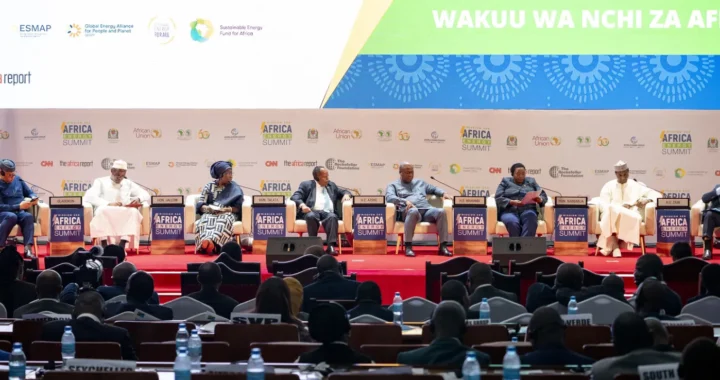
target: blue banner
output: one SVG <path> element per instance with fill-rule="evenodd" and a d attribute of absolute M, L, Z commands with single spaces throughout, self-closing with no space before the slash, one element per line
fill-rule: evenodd
<path fill-rule="evenodd" d="M 184 240 L 185 235 L 184 230 L 184 207 L 155 207 L 151 209 L 151 232 L 153 240 Z"/>
<path fill-rule="evenodd" d="M 588 208 L 555 208 L 555 222 L 554 241 L 559 242 L 588 242 Z"/>
<path fill-rule="evenodd" d="M 354 240 L 386 240 L 386 227 L 385 223 L 386 211 L 386 207 L 355 207 L 353 210 L 354 216 L 353 220 L 354 226 Z"/>
<path fill-rule="evenodd" d="M 55 208 L 50 210 L 50 242 L 83 242 L 84 238 L 84 208 Z"/>
<path fill-rule="evenodd" d="M 664 243 L 687 242 L 691 241 L 690 232 L 690 214 L 689 210 L 657 209 L 656 213 L 657 225 L 657 243 Z"/>
<path fill-rule="evenodd" d="M 266 240 L 272 237 L 286 237 L 286 223 L 285 219 L 286 213 L 286 209 L 283 205 L 279 207 L 257 207 L 253 208 L 253 236 L 254 240 Z"/>
<path fill-rule="evenodd" d="M 487 239 L 486 221 L 487 217 L 487 210 L 484 208 L 454 208 L 454 220 L 453 237 L 454 241 L 486 241 Z"/>

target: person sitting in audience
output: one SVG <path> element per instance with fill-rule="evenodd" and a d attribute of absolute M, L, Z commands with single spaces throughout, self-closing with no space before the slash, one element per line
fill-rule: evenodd
<path fill-rule="evenodd" d="M 485 263 L 475 263 L 470 268 L 468 272 L 468 286 L 471 293 L 469 304 L 474 305 L 481 302 L 483 298 L 489 299 L 495 297 L 501 297 L 513 302 L 518 302 L 518 298 L 516 294 L 504 291 L 493 286 L 493 275 L 491 267 Z"/>
<path fill-rule="evenodd" d="M 133 312 L 139 310 L 155 317 L 161 320 L 173 320 L 173 310 L 167 307 L 149 304 L 149 301 L 154 291 L 154 281 L 152 277 L 144 271 L 137 271 L 129 277 L 127 285 L 127 297 L 126 302 L 118 302 L 108 303 L 105 307 L 105 314 L 108 318 L 127 311 Z"/>
<path fill-rule="evenodd" d="M 291 315 L 296 318 L 302 321 L 307 321 L 308 315 L 307 313 L 301 311 L 301 308 L 303 300 L 303 287 L 301 283 L 296 279 L 292 277 L 284 277 L 283 280 L 289 289 L 291 309 Z"/>
<path fill-rule="evenodd" d="M 7 316 L 13 316 L 16 309 L 27 304 L 36 299 L 36 292 L 35 285 L 22 280 L 24 272 L 24 264 L 23 259 L 15 246 L 6 246 L 0 252 L 0 301 L 7 311 Z"/>
<path fill-rule="evenodd" d="M 489 355 L 465 346 L 462 342 L 466 327 L 466 316 L 464 307 L 455 301 L 443 301 L 436 307 L 430 322 L 430 329 L 434 338 L 429 346 L 397 354 L 397 362 L 401 364 L 415 366 L 427 365 L 447 367 L 453 369 L 461 369 L 468 351 L 475 351 L 477 359 L 481 366 L 487 366 L 490 361 Z"/>
<path fill-rule="evenodd" d="M 304 287 L 304 296 L 302 310 L 310 313 L 311 299 L 322 300 L 351 300 L 355 299 L 359 283 L 355 281 L 345 279 L 341 272 L 340 266 L 336 258 L 331 255 L 327 254 L 319 258 L 316 266 L 318 273 L 318 277 L 315 282 Z"/>
<path fill-rule="evenodd" d="M 468 319 L 479 319 L 479 311 L 473 311 L 469 310 L 470 304 L 468 293 L 466 287 L 460 281 L 454 280 L 448 280 L 441 288 L 441 301 L 454 301 L 460 304 L 465 310 L 467 320 Z"/>
<path fill-rule="evenodd" d="M 125 262 L 126 256 L 125 250 L 121 246 L 114 244 L 108 244 L 102 251 L 102 257 L 117 257 L 117 264 Z"/>
<path fill-rule="evenodd" d="M 381 291 L 378 285 L 372 281 L 367 281 L 360 284 L 357 290 L 357 297 L 356 295 L 357 306 L 356 306 L 348 312 L 349 319 L 352 319 L 362 315 L 371 315 L 386 321 L 391 322 L 393 321 L 393 312 L 387 308 L 382 306 Z"/>
<path fill-rule="evenodd" d="M 45 311 L 52 312 L 58 314 L 71 314 L 73 310 L 73 306 L 63 303 L 59 301 L 59 295 L 63 288 L 61 275 L 53 270 L 45 270 L 38 275 L 36 282 L 36 287 L 38 299 L 16 309 L 13 314 L 13 318 L 21 319 L 23 315 L 39 313 Z"/>
<path fill-rule="evenodd" d="M 302 354 L 298 357 L 297 362 L 302 363 L 316 364 L 325 363 L 331 365 L 349 366 L 357 364 L 364 364 L 373 363 L 370 358 L 356 351 L 348 346 L 348 341 L 351 327 L 349 322 L 346 317 L 346 312 L 343 306 L 333 302 L 327 302 L 319 305 L 312 310 L 309 315 L 308 325 L 311 338 L 320 343 L 320 347 L 316 349 Z"/>
<path fill-rule="evenodd" d="M 291 315 L 290 296 L 289 289 L 281 277 L 270 277 L 261 284 L 256 295 L 256 304 L 254 313 L 267 314 L 277 314 L 281 316 L 281 322 L 297 326 L 299 334 L 299 339 L 304 342 L 311 341 L 307 330 L 302 322 Z"/>
<path fill-rule="evenodd" d="M 671 337 L 669 333 L 665 327 L 659 319 L 653 318 L 646 318 L 645 321 L 647 325 L 649 330 L 653 337 L 653 349 L 657 351 L 664 352 L 673 352 L 677 350 L 671 345 Z"/>
<path fill-rule="evenodd" d="M 527 339 L 532 343 L 533 351 L 522 356 L 521 360 L 523 364 L 537 366 L 588 365 L 594 363 L 593 359 L 574 352 L 565 347 L 565 334 L 566 326 L 559 313 L 554 309 L 547 307 L 540 307 L 533 313 L 527 329 Z"/>
<path fill-rule="evenodd" d="M 198 271 L 197 280 L 201 287 L 200 291 L 189 294 L 188 297 L 192 298 L 205 304 L 213 308 L 216 314 L 229 319 L 233 309 L 239 304 L 236 300 L 219 292 L 219 289 L 222 282 L 222 277 L 221 270 L 218 264 L 213 262 L 205 262 L 199 267 Z"/>
<path fill-rule="evenodd" d="M 634 306 L 637 295 L 642 288 L 645 280 L 651 278 L 661 281 L 663 281 L 663 264 L 661 259 L 655 254 L 645 254 L 637 259 L 635 269 L 634 276 L 635 282 L 638 287 L 635 294 L 630 298 L 629 303 Z M 666 293 L 663 298 L 662 308 L 667 315 L 675 316 L 680 314 L 682 307 L 682 301 L 678 294 L 666 286 Z"/>
<path fill-rule="evenodd" d="M 674 262 L 687 257 L 693 257 L 693 249 L 688 242 L 675 242 L 671 248 L 670 254 Z"/>
<path fill-rule="evenodd" d="M 625 297 L 625 293 L 624 280 L 615 274 L 611 273 L 604 277 L 601 283 L 599 292 L 627 304 L 627 300 Z"/>
<path fill-rule="evenodd" d="M 675 363 L 679 362 L 681 356 L 677 353 L 667 352 L 660 352 L 653 349 L 653 338 L 647 325 L 643 318 L 632 312 L 625 312 L 617 317 L 612 326 L 613 345 L 618 356 L 603 359 L 595 363 L 592 367 L 591 372 L 593 380 L 613 380 L 617 374 L 636 374 L 638 365 Z"/>
<path fill-rule="evenodd" d="M 597 295 L 601 293 L 601 289 L 597 287 L 587 288 L 582 287 L 584 275 L 582 269 L 579 265 L 572 263 L 563 263 L 558 268 L 556 274 L 555 285 L 551 287 L 541 283 L 536 283 L 530 286 L 527 294 L 526 309 L 531 313 L 540 307 L 549 305 L 556 302 L 566 307 L 571 296 L 575 296 L 577 303 Z"/>
<path fill-rule="evenodd" d="M 661 320 L 678 320 L 676 318 L 666 315 L 663 307 L 665 298 L 668 291 L 667 286 L 655 279 L 648 279 L 643 282 L 642 288 L 637 293 L 635 309 L 638 314 L 639 315 L 644 318 L 655 318 Z"/>
<path fill-rule="evenodd" d="M 681 361 L 678 368 L 678 375 L 684 380 L 704 380 L 712 378 L 720 373 L 720 348 L 710 339 L 703 337 L 694 340 L 686 346 L 682 354 Z"/>
<path fill-rule="evenodd" d="M 137 272 L 135 265 L 130 262 L 123 262 L 114 267 L 112 273 L 112 277 L 113 285 L 109 286 L 100 286 L 96 289 L 103 297 L 105 301 L 107 301 L 118 296 L 126 294 L 128 280 L 133 273 Z M 148 303 L 152 305 L 159 305 L 159 296 L 154 290 Z"/>
<path fill-rule="evenodd" d="M 321 257 L 326 254 L 325 253 L 325 249 L 320 245 L 314 245 L 307 247 L 304 252 L 303 255 L 312 255 L 317 257 Z"/>
<path fill-rule="evenodd" d="M 226 242 L 221 248 L 221 253 L 226 253 L 232 258 L 237 261 L 242 262 L 242 250 L 240 245 L 233 241 Z"/>
<path fill-rule="evenodd" d="M 44 324 L 41 334 L 41 340 L 60 342 L 66 325 L 71 326 L 76 342 L 114 342 L 120 344 L 122 356 L 123 360 L 137 360 L 134 348 L 127 329 L 104 324 L 102 318 L 104 301 L 101 295 L 95 291 L 89 290 L 83 290 L 77 297 L 72 315 L 73 319 L 69 321 L 65 320 L 52 321 Z"/>
<path fill-rule="evenodd" d="M 0 350 L 0 361 L 5 361 L 5 362 L 9 361 L 9 352 L 3 351 L 5 350 Z"/>
<path fill-rule="evenodd" d="M 687 302 L 688 304 L 702 299 L 709 296 L 720 297 L 720 264 L 707 264 L 701 271 L 700 276 L 703 290 L 700 295 L 690 298 Z"/>

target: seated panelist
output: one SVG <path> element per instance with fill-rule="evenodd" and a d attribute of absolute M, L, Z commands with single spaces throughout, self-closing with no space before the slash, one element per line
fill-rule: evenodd
<path fill-rule="evenodd" d="M 196 227 L 196 253 L 215 254 L 219 253 L 220 248 L 231 240 L 233 236 L 233 226 L 235 222 L 241 219 L 244 195 L 240 186 L 233 181 L 232 163 L 224 161 L 217 161 L 210 167 L 210 173 L 213 180 L 204 186 L 196 206 L 196 212 L 201 215 Z"/>
<path fill-rule="evenodd" d="M 30 211 L 31 207 L 38 204 L 38 197 L 31 189 L 15 172 L 16 166 L 14 161 L 7 159 L 2 159 L 0 162 L 0 249 L 5 247 L 8 236 L 16 224 L 19 225 L 22 231 L 25 248 L 25 256 L 29 258 L 35 257 L 32 251 L 32 247 L 34 235 L 34 218 Z"/>
<path fill-rule="evenodd" d="M 543 207 L 548 199 L 545 193 L 537 183 L 534 178 L 526 176 L 526 169 L 524 165 L 518 162 L 511 167 L 511 177 L 504 177 L 496 191 L 495 196 L 499 218 L 505 225 L 510 237 L 520 237 L 518 236 L 530 237 L 535 236 L 538 224 L 538 206 Z M 540 191 L 540 195 L 533 199 L 534 203 L 522 205 L 522 201 L 528 192 Z"/>

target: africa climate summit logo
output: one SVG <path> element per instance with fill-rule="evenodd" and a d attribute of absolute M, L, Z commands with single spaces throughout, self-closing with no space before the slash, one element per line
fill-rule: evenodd
<path fill-rule="evenodd" d="M 199 18 L 194 21 L 190 23 L 191 29 L 191 37 L 194 41 L 199 42 L 206 42 L 212 35 L 214 31 L 213 24 L 208 20 Z"/>

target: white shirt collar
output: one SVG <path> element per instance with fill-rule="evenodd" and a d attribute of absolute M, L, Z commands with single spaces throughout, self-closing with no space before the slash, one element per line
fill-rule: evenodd
<path fill-rule="evenodd" d="M 96 316 L 94 314 L 88 313 L 85 313 L 78 315 L 76 319 L 78 319 L 84 317 L 90 318 L 99 323 L 102 323 L 100 319 Z"/>
<path fill-rule="evenodd" d="M 41 299 L 37 299 L 31 302 L 35 303 L 33 302 L 48 301 L 52 301 L 58 303 L 59 303 L 59 301 L 58 299 L 50 298 L 39 298 Z"/>
<path fill-rule="evenodd" d="M 492 284 L 484 284 L 479 286 L 475 289 L 486 287 L 492 287 Z"/>

